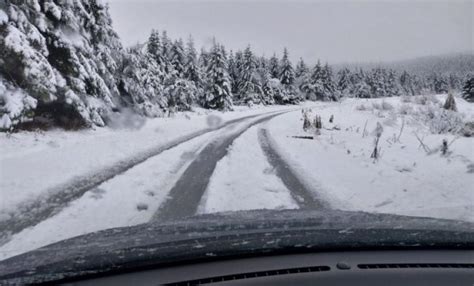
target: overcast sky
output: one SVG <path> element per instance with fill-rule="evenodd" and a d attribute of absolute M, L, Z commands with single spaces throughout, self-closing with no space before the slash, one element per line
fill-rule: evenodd
<path fill-rule="evenodd" d="M 474 9 L 472 0 L 418 1 L 281 1 L 219 0 L 196 1 L 190 0 L 173 1 L 155 0 L 104 0 L 109 2 L 114 26 L 126 46 L 146 40 L 152 28 L 160 30 L 167 30 L 169 35 L 174 38 L 181 37 L 185 39 L 191 34 L 195 39 L 197 46 L 209 46 L 213 35 L 229 49 L 242 49 L 249 43 L 257 54 L 271 55 L 275 52 L 280 55 L 284 46 L 288 47 L 293 60 L 302 57 L 311 63 L 319 59 L 332 63 L 373 61 L 371 62 L 388 61 L 456 52 L 473 51 L 473 21 Z"/>

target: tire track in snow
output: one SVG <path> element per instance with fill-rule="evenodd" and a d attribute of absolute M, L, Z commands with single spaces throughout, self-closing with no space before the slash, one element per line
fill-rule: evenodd
<path fill-rule="evenodd" d="M 307 209 L 318 210 L 329 209 L 329 203 L 326 202 L 317 197 L 317 194 L 306 186 L 298 177 L 298 176 L 291 167 L 281 156 L 278 152 L 277 152 L 268 130 L 261 128 L 258 132 L 259 143 L 268 161 L 275 169 L 277 176 L 279 177 L 290 192 L 294 199 L 298 204 L 301 209 Z"/>
<path fill-rule="evenodd" d="M 81 176 L 79 176 L 68 182 L 54 187 L 44 192 L 44 194 L 34 200 L 18 205 L 17 211 L 1 215 L 8 217 L 5 219 L 0 219 L 0 246 L 4 244 L 8 241 L 10 236 L 36 224 L 57 214 L 66 207 L 73 201 L 81 197 L 88 191 L 141 163 L 152 157 L 156 156 L 183 143 L 213 131 L 216 131 L 240 122 L 267 114 L 277 113 L 280 111 L 271 111 L 269 112 L 246 116 L 228 121 L 217 127 L 204 129 L 179 138 L 168 143 L 154 147 L 109 166 Z"/>
<path fill-rule="evenodd" d="M 234 141 L 237 138 L 251 127 L 269 120 L 288 111 L 268 115 L 250 123 L 237 131 L 231 134 L 218 139 L 210 143 L 204 148 L 187 168 L 169 192 L 169 199 L 162 204 L 154 215 L 151 221 L 165 221 L 176 220 L 195 215 L 203 195 L 206 190 L 217 163 L 221 159 L 227 154 L 228 148 Z"/>

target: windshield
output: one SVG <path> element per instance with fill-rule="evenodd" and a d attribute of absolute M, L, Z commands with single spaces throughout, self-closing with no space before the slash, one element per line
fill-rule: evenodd
<path fill-rule="evenodd" d="M 235 219 L 262 220 L 267 216 L 253 215 L 252 210 L 265 210 L 298 221 L 305 212 L 358 212 L 474 222 L 474 56 L 472 52 L 472 1 L 233 1 L 7 0 L 0 3 L 0 261 L 5 259 L 74 237 L 114 228 L 185 221 L 191 217 L 222 213 Z M 360 216 L 346 215 L 349 224 L 359 228 L 382 227 L 380 222 L 359 221 Z M 400 224 L 387 224 L 383 228 L 396 229 Z"/>

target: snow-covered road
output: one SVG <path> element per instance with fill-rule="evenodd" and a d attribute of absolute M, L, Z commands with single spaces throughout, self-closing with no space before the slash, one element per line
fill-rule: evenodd
<path fill-rule="evenodd" d="M 261 114 L 245 116 L 241 118 L 230 120 L 216 127 L 211 127 L 196 131 L 173 140 L 164 144 L 159 144 L 148 149 L 95 171 L 92 173 L 75 177 L 69 181 L 51 188 L 45 192 L 45 195 L 18 205 L 14 215 L 10 215 L 7 219 L 0 220 L 0 241 L 10 235 L 18 232 L 28 227 L 33 226 L 42 221 L 58 213 L 71 202 L 79 198 L 85 193 L 95 188 L 101 184 L 107 181 L 152 157 L 156 156 L 183 143 L 203 135 L 214 131 L 223 129 L 254 118 L 260 116 Z"/>
<path fill-rule="evenodd" d="M 63 239 L 103 229 L 140 224 L 152 220 L 162 221 L 175 219 L 196 214 L 201 203 L 203 195 L 215 171 L 216 164 L 225 157 L 234 140 L 247 132 L 252 126 L 260 124 L 286 112 L 300 110 L 297 108 L 286 108 L 282 110 L 264 110 L 258 113 L 229 120 L 215 128 L 207 128 L 181 137 L 168 143 L 159 145 L 119 163 L 106 168 L 95 176 L 84 176 L 63 184 L 64 189 L 53 192 L 45 192 L 46 196 L 40 196 L 34 200 L 28 201 L 29 209 L 22 207 L 20 212 L 0 222 L 4 243 L 0 250 L 0 259 L 5 258 Z M 272 200 L 284 208 L 297 208 L 298 204 L 293 202 L 287 189 L 283 189 L 283 195 L 288 203 L 282 203 L 282 197 Z M 271 206 L 263 206 L 260 208 L 274 208 Z M 258 142 L 252 146 L 258 148 Z M 269 189 L 273 193 L 279 190 Z"/>
<path fill-rule="evenodd" d="M 161 221 L 176 220 L 196 214 L 201 199 L 208 186 L 211 177 L 215 170 L 217 162 L 223 158 L 228 153 L 228 149 L 237 138 L 251 127 L 269 120 L 284 113 L 278 113 L 259 117 L 242 126 L 235 127 L 231 125 L 227 133 L 220 136 L 208 144 L 196 157 L 176 183 L 169 193 L 169 199 L 162 204 L 154 216 L 154 220 Z"/>

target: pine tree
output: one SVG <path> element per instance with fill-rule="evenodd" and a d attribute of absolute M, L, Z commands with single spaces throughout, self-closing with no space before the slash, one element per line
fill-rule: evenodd
<path fill-rule="evenodd" d="M 349 69 L 347 68 L 342 68 L 337 74 L 337 79 L 338 77 L 337 84 L 337 88 L 343 97 L 344 96 L 350 96 L 350 93 L 353 88 L 352 86 L 351 79 L 351 73 Z"/>
<path fill-rule="evenodd" d="M 371 97 L 375 97 L 375 98 L 388 96 L 387 88 L 386 83 L 387 85 L 387 78 L 386 71 L 380 67 L 376 67 L 378 68 L 373 69 L 370 74 L 366 77 L 366 83 L 369 84 Z"/>
<path fill-rule="evenodd" d="M 279 79 L 282 84 L 289 87 L 293 85 L 295 78 L 295 74 L 291 63 L 289 59 L 288 51 L 285 47 L 283 54 L 283 57 L 281 61 L 281 67 Z"/>
<path fill-rule="evenodd" d="M 247 104 L 252 103 L 260 103 L 264 101 L 262 97 L 263 93 L 260 86 L 258 81 L 256 72 L 257 68 L 257 64 L 256 59 L 253 54 L 249 45 L 244 51 L 240 72 L 240 76 L 238 88 L 240 96 L 239 97 L 243 102 Z"/>
<path fill-rule="evenodd" d="M 302 58 L 301 57 L 296 67 L 295 73 L 295 77 L 298 78 L 304 77 L 309 71 L 308 67 L 307 66 Z"/>
<path fill-rule="evenodd" d="M 405 95 L 409 95 L 410 96 L 415 95 L 415 91 L 414 84 L 413 80 L 411 76 L 407 71 L 403 71 L 400 77 L 400 84 L 402 89 L 402 93 Z"/>
<path fill-rule="evenodd" d="M 231 90 L 234 95 L 237 93 L 237 88 L 238 90 L 237 83 L 238 80 L 237 75 L 237 69 L 234 54 L 232 50 L 231 49 L 229 53 L 228 66 L 228 71 L 231 84 Z"/>
<path fill-rule="evenodd" d="M 227 64 L 223 53 L 223 49 L 218 43 L 214 42 L 211 52 L 209 53 L 208 64 L 206 72 L 206 93 L 202 103 L 205 108 L 219 109 L 222 110 L 228 110 L 232 108 L 232 94 L 230 85 L 230 81 L 227 69 Z"/>
<path fill-rule="evenodd" d="M 196 99 L 196 97 L 200 95 L 200 91 L 194 82 L 185 78 L 186 64 L 186 56 L 184 50 L 184 45 L 181 39 L 173 43 L 169 52 L 169 73 L 165 82 L 165 88 L 164 92 L 167 98 L 167 102 L 170 114 L 176 112 L 174 111 L 190 110 Z"/>
<path fill-rule="evenodd" d="M 260 65 L 257 71 L 257 72 L 259 76 L 259 84 L 261 88 L 263 95 L 263 101 L 262 103 L 267 105 L 270 104 L 274 104 L 275 90 L 273 86 L 272 87 L 271 78 L 272 80 L 268 67 L 265 65 Z"/>
<path fill-rule="evenodd" d="M 470 77 L 472 78 L 467 79 L 464 85 L 463 90 L 463 98 L 468 101 L 470 102 L 474 102 L 474 77 Z"/>
<path fill-rule="evenodd" d="M 197 88 L 202 87 L 202 79 L 201 70 L 198 63 L 197 53 L 195 48 L 194 46 L 194 42 L 192 37 L 189 37 L 186 48 L 186 60 L 184 72 L 184 77 L 189 80 L 194 82 Z"/>
<path fill-rule="evenodd" d="M 10 91 L 12 85 L 18 90 L 19 102 L 27 102 L 14 112 L 6 105 L 4 97 L 0 101 L 1 117 L 8 121 L 11 127 L 19 123 L 26 117 L 48 117 L 54 119 L 54 124 L 70 127 L 75 127 L 95 125 L 103 126 L 108 112 L 117 108 L 120 98 L 116 80 L 117 65 L 123 51 L 117 35 L 112 28 L 107 6 L 102 4 L 97 0 L 92 0 L 84 3 L 77 1 L 47 1 L 41 6 L 35 1 L 8 1 L 7 16 L 9 20 L 0 25 L 0 46 L 2 61 L 0 65 L 0 80 L 12 83 L 3 86 Z M 65 31 L 75 34 L 74 39 L 62 36 Z M 43 108 L 34 113 L 37 103 Z"/>
<path fill-rule="evenodd" d="M 241 93 L 240 93 L 239 89 L 241 85 L 242 75 L 242 71 L 244 62 L 243 57 L 243 52 L 238 50 L 235 54 L 234 61 L 232 69 L 232 76 L 233 82 L 232 91 L 234 95 L 234 100 L 237 101 L 241 101 L 240 97 Z"/>
<path fill-rule="evenodd" d="M 159 32 L 153 29 L 148 40 L 147 45 L 147 51 L 154 59 L 157 63 L 158 65 L 162 65 L 164 63 L 164 59 L 163 59 L 161 42 L 159 34 Z"/>
<path fill-rule="evenodd" d="M 297 103 L 298 99 L 296 95 L 296 90 L 294 85 L 295 81 L 295 77 L 294 70 L 292 64 L 289 59 L 288 51 L 285 47 L 282 59 L 280 63 L 280 73 L 279 78 L 282 88 L 278 94 L 277 92 L 276 101 L 281 104 L 292 104 Z"/>
<path fill-rule="evenodd" d="M 280 68 L 279 61 L 275 54 L 270 58 L 269 65 L 270 76 L 273 78 L 279 78 L 280 76 Z"/>
<path fill-rule="evenodd" d="M 340 97 L 338 92 L 337 91 L 336 86 L 333 79 L 333 73 L 331 67 L 326 63 L 323 69 L 323 78 L 324 90 L 325 96 L 324 94 L 325 99 L 330 100 L 337 101 Z"/>
<path fill-rule="evenodd" d="M 170 63 L 176 76 L 180 78 L 184 77 L 185 62 L 185 58 L 183 40 L 179 39 L 172 44 L 169 54 Z"/>
<path fill-rule="evenodd" d="M 118 67 L 118 71 L 120 75 L 119 90 L 123 99 L 129 103 L 136 112 L 145 116 L 154 117 L 163 115 L 163 111 L 168 107 L 166 99 L 163 92 L 164 87 L 160 76 L 156 76 L 161 72 L 159 66 L 150 53 L 143 53 L 140 46 L 136 46 L 129 49 L 123 54 L 123 58 Z"/>
<path fill-rule="evenodd" d="M 397 78 L 397 76 L 394 70 L 390 70 L 388 73 L 386 80 L 387 80 L 386 86 L 387 92 L 386 92 L 388 96 L 400 96 L 400 87 Z"/>

